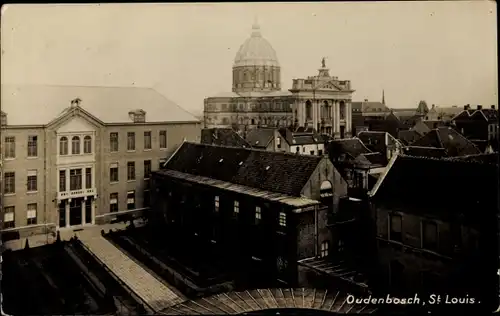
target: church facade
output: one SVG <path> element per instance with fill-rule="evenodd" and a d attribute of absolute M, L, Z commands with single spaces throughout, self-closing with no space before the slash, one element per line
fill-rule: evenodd
<path fill-rule="evenodd" d="M 204 128 L 231 127 L 240 131 L 261 127 L 287 127 L 313 129 L 322 134 L 326 134 L 338 138 L 352 137 L 352 124 L 351 105 L 353 89 L 349 80 L 340 80 L 336 77 L 330 75 L 324 59 L 317 75 L 293 80 L 291 89 L 285 91 L 281 90 L 281 68 L 275 51 L 267 40 L 262 37 L 259 26 L 256 22 L 252 28 L 252 34 L 243 44 L 236 55 L 233 66 L 233 76 L 232 91 L 214 95 L 204 100 Z"/>

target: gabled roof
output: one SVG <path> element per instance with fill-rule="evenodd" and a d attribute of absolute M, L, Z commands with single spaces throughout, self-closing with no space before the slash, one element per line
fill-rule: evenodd
<path fill-rule="evenodd" d="M 372 131 L 363 131 L 358 134 L 358 138 L 362 141 L 367 148 L 374 152 L 385 152 L 386 148 L 386 138 L 388 133 L 384 132 Z"/>
<path fill-rule="evenodd" d="M 418 121 L 411 129 L 413 131 L 415 131 L 422 136 L 429 132 L 431 129 L 427 124 L 422 121 Z"/>
<path fill-rule="evenodd" d="M 408 145 L 410 144 L 421 137 L 422 135 L 417 132 L 418 131 L 412 130 L 402 130 L 398 131 L 398 139 L 403 143 L 406 145 Z"/>
<path fill-rule="evenodd" d="M 413 143 L 412 142 L 412 146 L 444 148 L 447 152 L 449 156 L 459 156 L 477 154 L 481 153 L 480 149 L 469 140 L 459 133 L 450 127 L 440 127 L 435 129 L 434 129 Z"/>
<path fill-rule="evenodd" d="M 453 212 L 458 208 L 463 210 L 468 209 L 471 213 L 483 211 L 487 208 L 496 208 L 496 201 L 498 193 L 497 167 L 491 165 L 464 161 L 417 157 L 396 155 L 391 160 L 388 166 L 370 193 L 373 201 L 389 204 L 396 203 L 402 205 L 415 206 L 421 209 L 432 209 Z M 425 183 L 425 200 L 421 196 L 422 183 Z"/>
<path fill-rule="evenodd" d="M 185 142 L 166 164 L 166 169 L 173 170 L 193 175 L 219 180 L 262 190 L 285 194 L 292 196 L 300 196 L 301 191 L 319 164 L 323 157 L 308 155 L 300 155 L 289 153 L 218 146 Z"/>
<path fill-rule="evenodd" d="M 276 129 L 272 128 L 256 128 L 248 131 L 245 136 L 245 139 L 252 147 L 257 148 L 266 148 L 270 144 L 274 137 Z"/>
<path fill-rule="evenodd" d="M 349 154 L 353 158 L 355 158 L 362 154 L 371 153 L 371 152 L 363 143 L 359 138 L 355 137 L 354 138 L 344 139 L 338 139 L 330 141 L 328 145 L 328 151 L 330 155 L 334 157 L 338 157 L 342 154 Z"/>
<path fill-rule="evenodd" d="M 479 116 L 489 122 L 498 122 L 498 110 L 490 108 L 486 108 L 485 110 L 484 108 L 479 110 L 477 109 L 472 109 L 464 110 L 455 116 L 453 119 L 458 121 L 463 120 L 469 120 L 473 118 L 477 118 Z"/>
<path fill-rule="evenodd" d="M 447 156 L 447 152 L 444 148 L 426 147 L 412 146 L 408 146 L 403 148 L 403 152 L 405 155 L 419 157 L 433 157 L 438 158 L 445 157 Z"/>
<path fill-rule="evenodd" d="M 80 107 L 104 123 L 133 123 L 128 112 L 137 109 L 144 109 L 146 123 L 173 122 L 200 122 L 194 116 L 151 88 L 129 87 L 103 87 L 79 86 L 31 85 L 7 85 L 1 84 L 1 99 L 2 109 L 7 115 L 7 125 L 47 125 L 70 107 L 71 101 L 77 98 L 81 100 Z"/>
<path fill-rule="evenodd" d="M 207 129 L 202 129 L 201 136 L 201 143 L 205 144 L 209 144 L 224 146 L 250 148 L 250 144 L 231 128 L 211 128 Z"/>

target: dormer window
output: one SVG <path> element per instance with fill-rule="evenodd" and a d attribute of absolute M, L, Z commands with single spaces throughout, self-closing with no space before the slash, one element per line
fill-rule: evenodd
<path fill-rule="evenodd" d="M 146 113 L 144 110 L 138 109 L 136 110 L 131 111 L 127 114 L 129 114 L 129 118 L 135 123 L 144 123 L 145 121 L 145 117 Z"/>

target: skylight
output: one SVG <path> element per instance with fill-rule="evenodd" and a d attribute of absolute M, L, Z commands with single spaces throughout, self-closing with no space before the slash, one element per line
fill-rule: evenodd
<path fill-rule="evenodd" d="M 223 161 L 222 157 L 219 161 L 219 163 L 222 163 Z"/>
<path fill-rule="evenodd" d="M 270 166 L 266 166 L 265 171 L 266 169 L 266 171 L 270 169 Z"/>
<path fill-rule="evenodd" d="M 243 163 L 243 161 L 240 161 L 239 163 L 240 167 Z"/>

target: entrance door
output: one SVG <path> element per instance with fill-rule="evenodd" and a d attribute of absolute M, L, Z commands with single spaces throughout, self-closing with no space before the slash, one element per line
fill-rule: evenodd
<path fill-rule="evenodd" d="M 59 227 L 66 227 L 66 200 L 62 201 L 61 201 L 59 205 Z"/>
<path fill-rule="evenodd" d="M 92 198 L 88 198 L 86 201 L 85 206 L 85 223 L 87 224 L 91 224 L 92 222 L 92 206 L 93 200 Z"/>
<path fill-rule="evenodd" d="M 70 205 L 70 226 L 82 225 L 82 198 L 76 198 L 71 200 Z"/>

